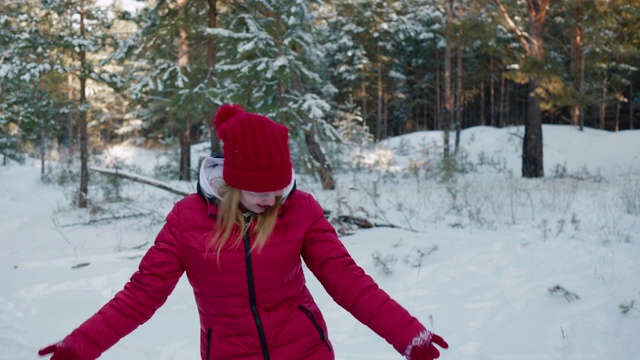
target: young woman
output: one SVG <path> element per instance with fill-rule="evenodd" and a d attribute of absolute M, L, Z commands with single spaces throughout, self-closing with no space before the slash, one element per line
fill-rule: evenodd
<path fill-rule="evenodd" d="M 224 158 L 206 158 L 201 167 L 197 194 L 190 195 L 175 204 L 155 242 L 142 259 L 138 270 L 120 292 L 94 315 L 61 341 L 39 351 L 40 355 L 52 354 L 52 360 L 93 360 L 151 317 L 166 300 L 184 272 L 193 288 L 200 319 L 200 351 L 202 359 L 329 360 L 335 357 L 322 314 L 305 284 L 302 259 L 337 303 L 387 341 L 408 360 L 438 359 L 439 351 L 434 345 L 449 347 L 443 339 L 429 331 L 386 293 L 355 263 L 324 216 L 322 208 L 310 194 L 295 189 L 295 180 L 288 145 L 288 129 L 264 116 L 247 112 L 237 105 L 222 105 L 214 118 L 214 124 L 223 143 Z"/>

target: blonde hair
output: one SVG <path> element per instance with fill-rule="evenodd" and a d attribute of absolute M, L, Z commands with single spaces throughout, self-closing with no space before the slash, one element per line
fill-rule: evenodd
<path fill-rule="evenodd" d="M 249 225 L 246 221 L 244 214 L 240 208 L 240 202 L 242 194 L 241 190 L 229 186 L 225 184 L 220 187 L 219 192 L 221 199 L 218 206 L 218 214 L 216 224 L 216 232 L 207 248 L 213 249 L 216 254 L 218 262 L 222 248 L 231 240 L 236 248 L 240 245 L 245 234 L 249 229 Z M 282 200 L 282 196 L 277 196 L 274 205 L 268 208 L 265 212 L 253 215 L 257 219 L 256 224 L 252 230 L 253 244 L 250 249 L 251 252 L 255 249 L 261 250 L 275 227 L 279 209 Z"/>

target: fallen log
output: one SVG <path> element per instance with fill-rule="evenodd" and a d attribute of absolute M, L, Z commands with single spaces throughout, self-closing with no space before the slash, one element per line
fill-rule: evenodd
<path fill-rule="evenodd" d="M 137 182 L 152 186 L 178 195 L 185 196 L 189 195 L 191 193 L 180 189 L 175 188 L 167 184 L 152 178 L 147 177 L 123 171 L 116 169 L 111 169 L 95 167 L 90 167 L 89 170 L 95 172 L 103 174 L 115 176 L 131 180 Z"/>
<path fill-rule="evenodd" d="M 360 228 L 366 228 L 364 229 L 373 228 L 375 225 L 365 218 L 346 215 L 338 215 L 337 219 L 339 222 L 354 225 Z"/>
<path fill-rule="evenodd" d="M 385 227 L 401 229 L 414 232 L 420 232 L 420 231 L 410 228 L 400 226 L 393 224 L 386 223 L 372 222 L 366 218 L 349 215 L 339 215 L 332 218 L 332 223 L 336 224 L 341 227 L 339 233 L 344 234 L 348 234 L 346 225 L 351 225 L 363 229 L 368 229 L 376 227 Z"/>

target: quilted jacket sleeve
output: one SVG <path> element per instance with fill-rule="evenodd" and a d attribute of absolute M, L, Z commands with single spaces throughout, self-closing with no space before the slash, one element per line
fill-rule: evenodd
<path fill-rule="evenodd" d="M 181 259 L 181 251 L 178 239 L 180 234 L 179 207 L 179 202 L 170 213 L 164 226 L 158 234 L 154 244 L 142 258 L 138 271 L 134 273 L 123 289 L 119 292 L 95 314 L 86 321 L 63 340 L 66 346 L 73 348 L 82 360 L 90 360 L 98 357 L 109 348 L 140 325 L 149 320 L 158 308 L 162 306 L 175 287 L 184 270 Z"/>
<path fill-rule="evenodd" d="M 354 261 L 340 240 L 331 224 L 324 218 L 321 206 L 313 199 L 309 198 L 311 211 L 308 213 L 314 218 L 307 232 L 302 251 L 302 255 L 305 262 L 330 295 L 337 303 L 348 311 L 357 319 L 391 344 L 398 352 L 402 354 L 415 336 L 426 328 L 405 309 L 380 288 L 371 277 L 366 274 Z"/>

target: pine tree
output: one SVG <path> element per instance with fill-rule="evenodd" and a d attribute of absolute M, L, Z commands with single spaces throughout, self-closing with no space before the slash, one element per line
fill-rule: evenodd
<path fill-rule="evenodd" d="M 56 104 L 53 96 L 47 89 L 47 76 L 53 72 L 59 59 L 54 55 L 48 31 L 48 24 L 42 22 L 32 3 L 12 2 L 2 5 L 0 44 L 0 96 L 1 100 L 0 105 L 0 148 L 5 158 L 3 162 L 8 158 L 21 159 L 22 145 L 26 143 L 33 143 L 39 151 L 37 155 L 41 160 L 41 175 L 45 170 L 45 162 L 50 144 L 58 129 L 56 122 L 61 104 Z"/>
<path fill-rule="evenodd" d="M 301 166 L 318 173 L 325 189 L 331 189 L 335 186 L 329 162 L 320 144 L 321 138 L 336 138 L 335 130 L 324 119 L 331 106 L 319 96 L 323 82 L 314 70 L 313 58 L 321 58 L 317 51 L 314 11 L 321 4 L 316 1 L 297 1 L 285 2 L 272 0 L 236 2 L 223 17 L 226 24 L 225 29 L 214 29 L 209 32 L 224 42 L 224 51 L 220 51 L 216 71 L 224 79 L 220 84 L 224 86 L 219 92 L 225 91 L 230 101 L 243 104 L 248 110 L 264 114 L 289 127 L 292 135 L 294 158 L 302 159 Z"/>
<path fill-rule="evenodd" d="M 528 90 L 527 105 L 528 110 L 525 119 L 525 130 L 522 154 L 522 177 L 544 177 L 543 159 L 542 118 L 542 105 L 541 86 L 543 82 L 541 69 L 543 69 L 545 54 L 544 39 L 545 21 L 550 0 L 527 0 L 528 10 L 527 14 L 528 24 L 528 31 L 522 30 L 521 24 L 517 24 L 511 19 L 513 18 L 500 0 L 494 0 L 504 17 L 506 26 L 517 35 L 525 54 L 523 67 L 529 71 L 521 73 L 527 77 Z"/>
<path fill-rule="evenodd" d="M 136 66 L 127 68 L 129 79 L 126 87 L 129 95 L 139 109 L 136 115 L 144 121 L 148 136 L 166 142 L 177 138 L 180 145 L 180 163 L 177 175 L 180 180 L 189 181 L 191 177 L 190 158 L 191 142 L 202 139 L 202 135 L 209 128 L 214 105 L 221 105 L 223 96 L 215 92 L 221 88 L 216 84 L 217 78 L 212 74 L 211 63 L 213 57 L 210 38 L 207 34 L 210 23 L 209 11 L 214 4 L 204 0 L 176 2 L 159 2 L 155 8 L 143 8 L 132 20 L 138 25 L 138 30 L 130 37 L 122 41 L 117 52 L 112 56 L 112 60 L 129 61 Z"/>

